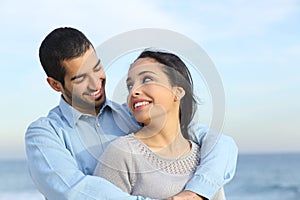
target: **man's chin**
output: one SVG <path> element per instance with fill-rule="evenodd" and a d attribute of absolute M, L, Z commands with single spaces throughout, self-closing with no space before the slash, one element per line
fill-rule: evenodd
<path fill-rule="evenodd" d="M 102 107 L 102 106 L 105 102 L 106 98 L 105 95 L 102 95 L 102 96 L 97 99 L 96 99 L 94 103 L 95 103 L 95 107 Z"/>

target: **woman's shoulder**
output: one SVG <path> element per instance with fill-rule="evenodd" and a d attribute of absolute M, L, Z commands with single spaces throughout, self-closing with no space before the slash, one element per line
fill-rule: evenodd
<path fill-rule="evenodd" d="M 129 155 L 127 154 L 131 154 L 134 152 L 136 144 L 135 144 L 136 142 L 133 134 L 127 134 L 129 135 L 121 136 L 112 141 L 107 147 L 104 152 L 104 154 L 109 154 L 115 156 L 119 156 L 124 154 Z"/>
<path fill-rule="evenodd" d="M 130 144 L 130 139 L 127 134 L 126 136 L 121 136 L 117 138 L 111 142 L 110 143 L 107 147 L 105 151 L 107 151 L 107 149 L 111 149 L 112 148 L 118 150 L 124 150 L 129 148 Z"/>

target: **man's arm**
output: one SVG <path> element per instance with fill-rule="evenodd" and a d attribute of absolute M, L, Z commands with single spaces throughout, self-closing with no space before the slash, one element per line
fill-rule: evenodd
<path fill-rule="evenodd" d="M 92 200 L 115 199 L 141 200 L 146 198 L 131 196 L 123 192 L 118 188 L 109 182 L 102 178 L 83 174 L 78 167 L 76 161 L 66 147 L 64 141 L 60 136 L 59 128 L 55 127 L 46 119 L 43 120 L 39 120 L 31 124 L 27 131 L 25 139 L 29 171 L 32 178 L 39 191 L 46 196 L 48 200 L 56 200 L 79 199 Z"/>
<path fill-rule="evenodd" d="M 231 137 L 224 135 L 220 133 L 214 132 L 206 126 L 199 123 L 192 122 L 189 128 L 189 132 L 192 140 L 201 146 L 201 158 L 200 165 L 198 166 L 194 175 L 189 181 L 186 186 L 184 191 L 173 197 L 177 200 L 184 199 L 196 199 L 200 200 L 205 199 L 211 199 L 216 193 L 216 192 L 232 179 L 235 173 L 238 151 L 237 145 Z M 130 117 L 133 121 L 135 120 L 128 109 L 127 104 L 122 105 L 132 117 Z"/>
<path fill-rule="evenodd" d="M 200 164 L 197 168 L 194 176 L 190 179 L 185 188 L 185 191 L 193 192 L 205 198 L 210 199 L 216 194 L 216 192 L 232 179 L 235 173 L 238 151 L 237 145 L 231 137 L 211 131 L 205 126 L 198 124 L 194 124 L 190 127 L 190 131 L 193 141 L 197 142 L 201 147 L 201 159 Z"/>

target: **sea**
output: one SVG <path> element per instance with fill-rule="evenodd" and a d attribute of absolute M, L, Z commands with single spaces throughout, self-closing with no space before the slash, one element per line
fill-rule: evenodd
<path fill-rule="evenodd" d="M 225 185 L 226 200 L 296 200 L 300 200 L 300 153 L 283 153 L 281 154 L 239 154 L 236 173 L 232 181 Z M 28 173 L 26 160 L 0 160 L 0 200 L 44 200 L 43 196 L 38 191 L 32 182 Z"/>

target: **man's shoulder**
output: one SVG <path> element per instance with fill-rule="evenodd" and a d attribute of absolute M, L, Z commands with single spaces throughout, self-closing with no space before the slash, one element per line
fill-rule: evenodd
<path fill-rule="evenodd" d="M 131 113 L 126 103 L 122 104 L 121 104 L 111 101 L 107 104 L 109 105 L 111 109 L 111 113 L 113 116 L 114 121 L 116 122 L 120 129 L 125 130 L 123 131 L 127 133 L 134 132 L 138 131 L 142 125 L 137 122 Z"/>
<path fill-rule="evenodd" d="M 41 128 L 42 128 L 46 129 L 51 127 L 53 128 L 61 126 L 63 126 L 65 123 L 64 117 L 62 113 L 59 108 L 59 106 L 56 106 L 56 107 L 50 110 L 47 116 L 44 116 L 40 117 L 34 121 L 29 125 L 28 129 Z"/>
<path fill-rule="evenodd" d="M 122 112 L 129 113 L 130 112 L 126 103 L 123 103 L 121 104 L 111 100 L 107 100 L 107 105 L 114 111 L 118 112 Z"/>

